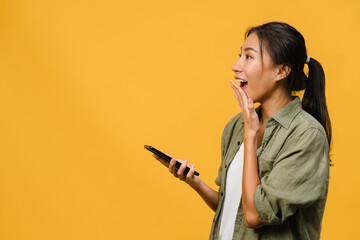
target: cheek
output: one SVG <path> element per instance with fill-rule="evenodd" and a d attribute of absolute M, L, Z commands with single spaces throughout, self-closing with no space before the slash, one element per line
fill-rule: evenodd
<path fill-rule="evenodd" d="M 252 64 L 248 64 L 244 70 L 245 75 L 247 76 L 249 81 L 251 80 L 255 81 L 256 80 L 260 80 L 262 74 L 261 65 L 259 66 L 258 64 L 254 63 Z"/>
<path fill-rule="evenodd" d="M 269 70 L 270 71 L 266 71 L 264 72 L 262 77 L 264 82 L 268 85 L 273 85 L 274 83 L 274 79 L 275 77 L 274 72 Z"/>

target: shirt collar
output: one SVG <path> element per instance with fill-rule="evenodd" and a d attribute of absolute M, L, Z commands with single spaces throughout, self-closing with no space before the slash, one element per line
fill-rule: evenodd
<path fill-rule="evenodd" d="M 266 121 L 273 119 L 286 128 L 290 128 L 289 127 L 292 121 L 298 113 L 302 110 L 302 106 L 300 98 L 296 96 L 296 97 L 293 98 L 293 101 L 289 103 L 282 108 L 278 111 L 271 117 Z"/>
<path fill-rule="evenodd" d="M 284 127 L 288 129 L 290 124 L 294 118 L 302 109 L 301 101 L 299 97 L 297 96 L 293 97 L 293 101 L 283 107 L 273 115 L 273 116 L 266 120 L 266 123 L 270 122 L 274 120 L 276 121 Z M 260 117 L 261 111 L 261 106 L 260 106 L 255 109 L 255 110 Z M 240 123 L 244 123 L 243 115 L 241 113 L 239 120 Z"/>

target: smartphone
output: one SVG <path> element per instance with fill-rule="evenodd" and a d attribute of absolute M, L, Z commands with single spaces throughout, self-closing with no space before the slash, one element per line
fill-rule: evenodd
<path fill-rule="evenodd" d="M 165 160 L 169 162 L 172 158 L 169 156 L 160 151 L 153 147 L 148 145 L 144 145 L 144 148 L 155 154 Z M 176 161 L 175 168 L 178 170 L 180 168 L 181 164 L 180 162 Z M 184 176 L 186 176 L 190 169 L 188 165 L 184 171 Z M 199 173 L 195 171 L 194 174 L 194 175 L 199 176 Z"/>

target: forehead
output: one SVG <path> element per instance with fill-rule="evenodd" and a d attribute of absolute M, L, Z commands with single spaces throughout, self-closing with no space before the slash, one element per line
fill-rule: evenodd
<path fill-rule="evenodd" d="M 242 51 L 244 51 L 248 49 L 250 50 L 252 49 L 258 52 L 260 51 L 259 40 L 259 39 L 257 35 L 258 34 L 252 33 L 246 39 L 242 47 L 241 48 Z"/>

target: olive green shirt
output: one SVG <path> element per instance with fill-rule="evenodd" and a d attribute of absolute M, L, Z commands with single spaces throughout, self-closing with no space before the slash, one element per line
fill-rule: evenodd
<path fill-rule="evenodd" d="M 329 176 L 329 148 L 326 134 L 322 125 L 302 108 L 300 99 L 296 96 L 293 101 L 282 108 L 270 118 L 266 120 L 265 131 L 260 152 L 258 156 L 258 172 L 261 183 L 257 186 L 254 196 L 254 203 L 260 219 L 264 226 L 256 229 L 247 228 L 245 224 L 242 201 L 240 201 L 234 228 L 233 239 L 242 239 L 247 240 L 258 239 L 267 240 L 272 239 L 276 240 L 289 239 L 320 239 L 321 225 L 328 190 Z M 219 186 L 220 196 L 217 209 L 213 221 L 209 240 L 219 239 L 219 234 L 224 198 L 229 193 L 225 193 L 226 173 L 228 168 L 243 141 L 244 129 L 244 120 L 241 112 L 230 120 L 223 131 L 221 147 L 222 155 L 222 160 L 215 183 Z M 260 107 L 256 111 L 261 114 Z"/>

